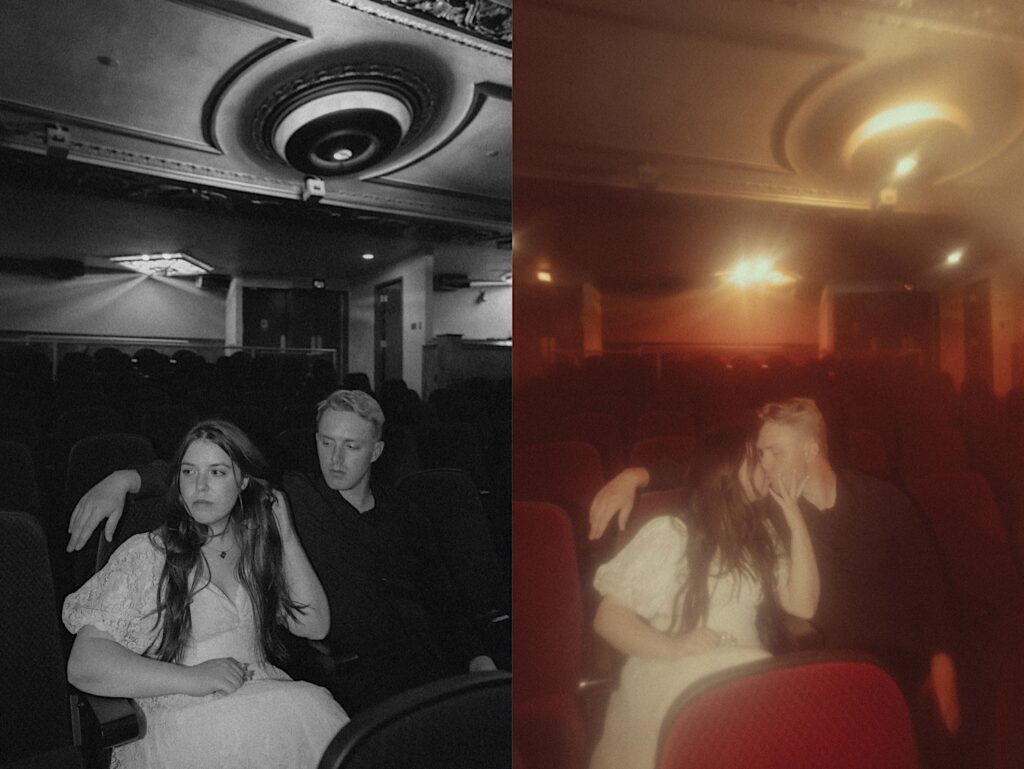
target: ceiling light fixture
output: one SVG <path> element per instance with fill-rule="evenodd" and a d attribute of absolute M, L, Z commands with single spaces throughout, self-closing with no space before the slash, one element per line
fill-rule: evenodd
<path fill-rule="evenodd" d="M 369 261 L 374 259 L 375 257 L 373 253 L 366 253 L 362 254 L 362 259 L 365 260 Z"/>
<path fill-rule="evenodd" d="M 949 266 L 957 265 L 961 262 L 964 254 L 964 248 L 958 248 L 947 255 L 945 263 Z"/>
<path fill-rule="evenodd" d="M 549 271 L 541 270 L 536 273 L 537 281 L 545 283 L 552 283 L 552 275 Z"/>
<path fill-rule="evenodd" d="M 127 269 L 147 275 L 157 275 L 170 277 L 183 276 L 195 276 L 213 272 L 211 266 L 185 253 L 173 253 L 151 254 L 113 257 L 109 260 Z"/>
<path fill-rule="evenodd" d="M 897 133 L 903 130 L 929 123 L 935 123 L 951 125 L 968 134 L 973 132 L 973 124 L 970 118 L 961 110 L 951 105 L 932 101 L 917 101 L 906 103 L 880 111 L 861 123 L 850 136 L 844 145 L 843 154 L 844 161 L 849 165 L 860 148 L 877 138 Z"/>
<path fill-rule="evenodd" d="M 416 73 L 398 66 L 363 63 L 340 66 L 308 74 L 282 86 L 260 105 L 254 117 L 253 134 L 260 151 L 269 158 L 276 158 L 305 173 L 319 177 L 341 176 L 358 172 L 380 163 L 394 153 L 399 146 L 415 137 L 433 114 L 434 98 L 425 80 Z"/>
<path fill-rule="evenodd" d="M 727 283 L 740 288 L 745 288 L 759 286 L 779 286 L 791 284 L 797 280 L 797 275 L 781 271 L 776 268 L 772 259 L 763 257 L 742 260 L 727 271 L 718 273 Z"/>
<path fill-rule="evenodd" d="M 918 167 L 918 160 L 916 156 L 910 155 L 900 158 L 897 162 L 894 171 L 894 176 L 899 179 L 905 178 L 911 174 Z"/>

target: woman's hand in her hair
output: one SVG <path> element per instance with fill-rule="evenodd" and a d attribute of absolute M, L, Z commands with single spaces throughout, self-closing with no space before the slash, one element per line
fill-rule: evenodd
<path fill-rule="evenodd" d="M 295 538 L 295 531 L 287 501 L 282 491 L 275 489 L 273 492 L 274 500 L 272 504 L 272 509 L 282 541 L 283 542 L 289 542 Z"/>
<path fill-rule="evenodd" d="M 193 696 L 202 696 L 216 693 L 229 694 L 241 687 L 243 683 L 251 677 L 251 673 L 248 668 L 248 664 L 229 657 L 211 659 L 187 668 L 190 674 L 191 685 L 187 693 Z"/>

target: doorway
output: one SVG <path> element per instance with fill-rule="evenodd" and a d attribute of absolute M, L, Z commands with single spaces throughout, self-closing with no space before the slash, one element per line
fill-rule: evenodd
<path fill-rule="evenodd" d="M 985 279 L 966 286 L 964 290 L 964 332 L 965 354 L 965 377 L 992 383 L 993 377 L 993 367 L 990 286 L 989 280 Z"/>
<path fill-rule="evenodd" d="M 374 326 L 375 348 L 375 388 L 379 391 L 384 381 L 403 378 L 402 312 L 402 279 L 399 279 L 375 286 L 375 319 Z"/>

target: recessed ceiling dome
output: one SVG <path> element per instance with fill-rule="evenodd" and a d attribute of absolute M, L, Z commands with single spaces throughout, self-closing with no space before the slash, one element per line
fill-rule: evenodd
<path fill-rule="evenodd" d="M 254 135 L 263 154 L 283 162 L 306 174 L 327 177 L 351 174 L 378 164 L 418 133 L 432 112 L 433 99 L 424 81 L 418 75 L 402 68 L 373 65 L 353 65 L 318 71 L 293 81 L 279 89 L 259 107 L 254 122 Z"/>
<path fill-rule="evenodd" d="M 1012 62 L 990 52 L 931 51 L 871 69 L 851 67 L 819 85 L 796 109 L 784 132 L 785 156 L 796 170 L 818 178 L 827 187 L 847 192 L 876 190 L 898 180 L 919 185 L 938 184 L 966 175 L 995 157 L 1019 137 L 1024 121 L 1022 83 Z"/>

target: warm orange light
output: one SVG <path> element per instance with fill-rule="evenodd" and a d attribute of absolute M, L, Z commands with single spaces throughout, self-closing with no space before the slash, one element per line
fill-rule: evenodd
<path fill-rule="evenodd" d="M 552 274 L 548 271 L 538 271 L 536 275 L 538 281 L 548 283 L 552 283 Z"/>
<path fill-rule="evenodd" d="M 741 288 L 756 286 L 778 286 L 794 283 L 798 276 L 777 270 L 772 259 L 764 257 L 760 257 L 740 261 L 729 270 L 718 274 L 728 283 Z"/>
<path fill-rule="evenodd" d="M 923 123 L 944 123 L 956 126 L 969 135 L 973 130 L 973 124 L 970 118 L 961 110 L 951 105 L 928 101 L 910 102 L 886 109 L 877 113 L 860 124 L 844 144 L 843 156 L 848 165 L 855 154 L 862 146 L 876 138 L 889 133 Z"/>
<path fill-rule="evenodd" d="M 911 155 L 900 158 L 897 162 L 894 171 L 895 178 L 904 178 L 911 174 L 918 166 L 918 159 L 914 156 Z"/>

